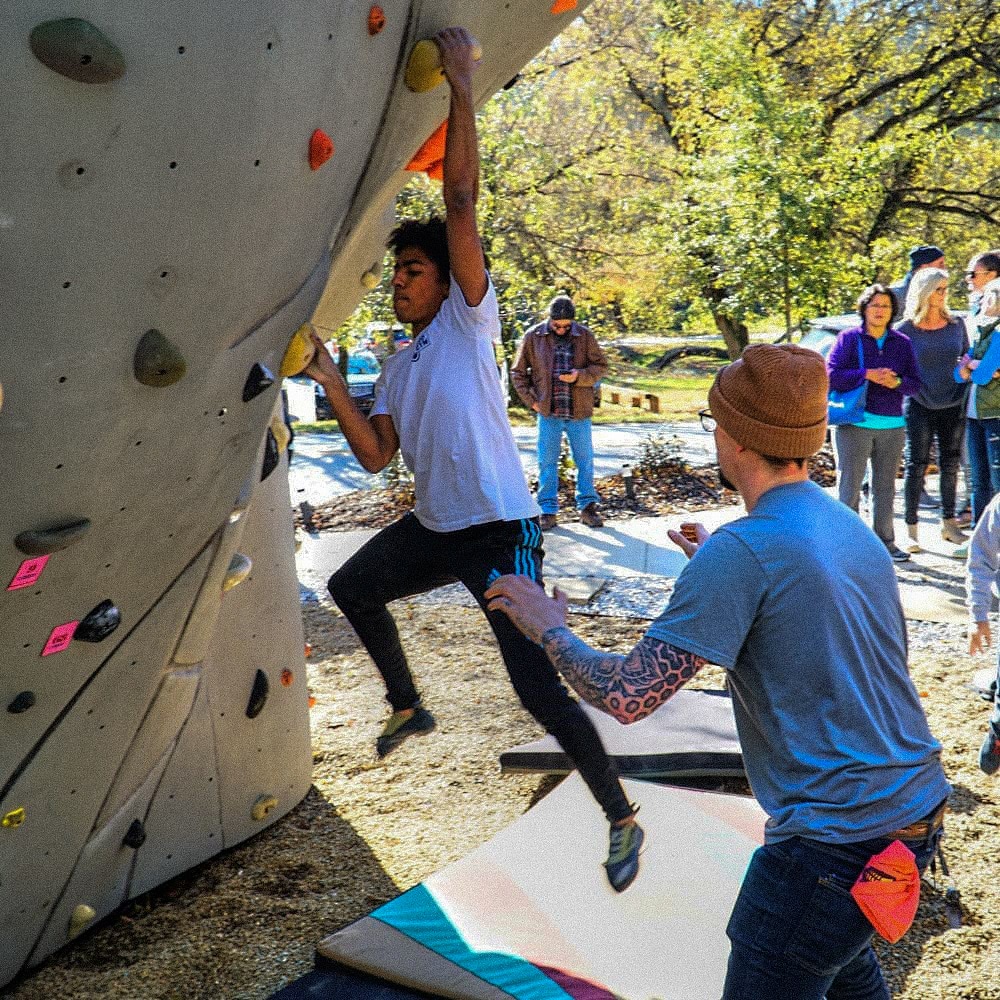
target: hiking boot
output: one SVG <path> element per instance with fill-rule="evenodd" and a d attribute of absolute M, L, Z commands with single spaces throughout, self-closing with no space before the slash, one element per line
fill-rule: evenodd
<path fill-rule="evenodd" d="M 893 543 L 890 543 L 886 546 L 891 558 L 895 562 L 903 562 L 911 560 L 910 554 L 900 549 Z"/>
<path fill-rule="evenodd" d="M 644 841 L 644 831 L 635 821 L 619 826 L 612 825 L 610 829 L 610 844 L 608 860 L 604 864 L 611 887 L 617 892 L 622 892 L 630 886 L 638 873 L 640 849 Z"/>
<path fill-rule="evenodd" d="M 555 528 L 557 524 L 557 514 L 553 513 L 542 513 L 540 517 L 540 527 L 543 532 Z"/>
<path fill-rule="evenodd" d="M 580 519 L 584 525 L 594 528 L 601 528 L 604 524 L 604 520 L 598 511 L 596 503 L 592 502 L 584 507 L 580 513 Z"/>
<path fill-rule="evenodd" d="M 986 775 L 994 775 L 1000 768 L 1000 734 L 990 725 L 980 750 L 979 759 L 980 768 Z"/>
<path fill-rule="evenodd" d="M 434 717 L 418 703 L 412 716 L 406 717 L 403 711 L 394 712 L 387 721 L 381 734 L 376 741 L 376 753 L 382 759 L 403 743 L 408 737 L 416 735 L 424 735 L 432 731 L 437 726 Z"/>
<path fill-rule="evenodd" d="M 943 519 L 941 525 L 941 536 L 943 540 L 952 544 L 958 545 L 967 541 L 967 537 L 960 527 L 955 517 L 948 519 Z"/>
<path fill-rule="evenodd" d="M 951 556 L 956 559 L 965 560 L 968 558 L 968 552 L 969 546 L 967 542 L 952 550 Z"/>
<path fill-rule="evenodd" d="M 907 524 L 907 531 L 909 542 L 907 549 L 908 553 L 920 553 L 922 550 L 918 538 L 918 524 Z"/>

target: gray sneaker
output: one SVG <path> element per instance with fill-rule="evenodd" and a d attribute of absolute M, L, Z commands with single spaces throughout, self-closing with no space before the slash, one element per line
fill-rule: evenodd
<path fill-rule="evenodd" d="M 632 884 L 638 872 L 640 850 L 644 841 L 644 832 L 638 824 L 634 822 L 621 826 L 611 825 L 609 855 L 605 864 L 608 880 L 616 892 L 622 892 Z"/>
<path fill-rule="evenodd" d="M 1000 768 L 1000 735 L 991 723 L 980 750 L 979 761 L 980 768 L 986 775 L 994 775 Z"/>

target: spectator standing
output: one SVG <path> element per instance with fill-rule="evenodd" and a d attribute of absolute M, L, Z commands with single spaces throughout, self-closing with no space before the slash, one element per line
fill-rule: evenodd
<path fill-rule="evenodd" d="M 847 392 L 868 381 L 864 416 L 859 423 L 837 425 L 834 436 L 840 501 L 858 512 L 861 485 L 870 460 L 874 532 L 883 542 L 895 562 L 907 561 L 911 556 L 895 545 L 893 519 L 895 484 L 906 435 L 902 406 L 904 396 L 917 394 L 921 386 L 915 355 L 909 338 L 888 325 L 897 306 L 893 293 L 884 285 L 874 284 L 864 290 L 856 303 L 861 325 L 840 333 L 827 360 L 830 388 Z"/>
<path fill-rule="evenodd" d="M 956 360 L 968 350 L 969 342 L 964 322 L 950 313 L 947 306 L 948 273 L 938 268 L 927 268 L 917 271 L 910 284 L 903 320 L 897 330 L 911 340 L 921 383 L 918 391 L 904 400 L 904 414 L 906 425 L 906 467 L 904 485 L 904 515 L 910 542 L 910 552 L 919 552 L 918 527 L 918 507 L 933 441 L 937 442 L 942 519 L 940 537 L 956 546 L 967 539 L 956 521 L 956 502 L 958 471 L 961 460 L 962 437 L 965 431 L 965 387 L 955 382 L 953 375 Z"/>
<path fill-rule="evenodd" d="M 892 321 L 897 322 L 902 319 L 908 294 L 909 287 L 914 275 L 923 269 L 930 268 L 944 270 L 946 266 L 944 252 L 941 248 L 935 245 L 923 245 L 912 248 L 908 254 L 910 266 L 909 270 L 901 281 L 890 287 L 896 299 L 896 305 Z"/>
<path fill-rule="evenodd" d="M 551 597 L 526 577 L 503 577 L 487 593 L 492 608 L 502 611 L 539 644 L 581 697 L 627 724 L 654 712 L 709 661 L 725 667 L 750 786 L 767 815 L 764 845 L 754 853 L 726 930 L 732 946 L 722 1000 L 818 1000 L 823 997 L 887 1000 L 888 994 L 871 942 L 875 920 L 889 937 L 877 907 L 860 908 L 852 889 L 886 849 L 909 858 L 909 877 L 880 888 L 906 891 L 914 913 L 920 877 L 937 849 L 949 789 L 919 696 L 908 672 L 905 624 L 893 567 L 882 543 L 850 512 L 808 479 L 807 459 L 823 445 L 826 421 L 827 381 L 820 356 L 796 346 L 753 345 L 716 376 L 702 421 L 713 431 L 721 476 L 741 493 L 747 514 L 709 534 L 702 525 L 681 525 L 695 530 L 695 543 L 673 530 L 668 535 L 692 558 L 679 575 L 667 607 L 628 655 L 592 649 L 566 628 L 566 595 Z M 905 919 L 891 931 L 893 941 L 906 930 Z"/>
<path fill-rule="evenodd" d="M 594 404 L 594 387 L 607 373 L 607 360 L 593 333 L 575 320 L 576 307 L 569 296 L 558 295 L 549 303 L 547 320 L 528 329 L 523 338 L 511 371 L 511 379 L 519 396 L 537 415 L 537 458 L 539 469 L 538 499 L 543 531 L 555 528 L 558 516 L 558 467 L 563 435 L 567 436 L 577 471 L 575 497 L 581 521 L 590 527 L 599 528 L 604 522 L 598 510 L 599 498 L 595 490 L 591 417 Z"/>
<path fill-rule="evenodd" d="M 381 758 L 410 738 L 431 732 L 437 722 L 423 705 L 387 604 L 459 580 L 486 611 L 485 589 L 503 573 L 521 572 L 540 580 L 543 557 L 536 505 L 527 488 L 496 370 L 493 338 L 501 330 L 496 294 L 486 267 L 476 215 L 479 180 L 479 157 L 472 89 L 473 41 L 463 28 L 448 28 L 434 36 L 451 93 L 443 171 L 444 219 L 403 222 L 389 238 L 394 253 L 393 305 L 398 321 L 412 325 L 412 347 L 386 357 L 368 419 L 351 400 L 346 383 L 316 336 L 317 355 L 305 372 L 323 385 L 343 433 L 358 460 L 370 473 L 382 470 L 399 450 L 414 476 L 415 509 L 371 538 L 329 579 L 329 592 L 360 638 L 382 676 L 392 712 L 375 744 Z M 615 891 L 624 891 L 636 876 L 643 835 L 617 774 L 590 719 L 570 694 L 542 650 L 523 636 L 501 613 L 486 612 L 513 685 L 524 707 L 561 745 L 612 825 L 606 875 Z"/>

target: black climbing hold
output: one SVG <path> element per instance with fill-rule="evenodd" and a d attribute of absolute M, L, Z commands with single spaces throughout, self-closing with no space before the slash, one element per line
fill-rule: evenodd
<path fill-rule="evenodd" d="M 73 639 L 94 643 L 100 642 L 113 632 L 121 623 L 121 613 L 111 600 L 103 600 L 81 620 L 74 633 Z"/>
<path fill-rule="evenodd" d="M 269 427 L 266 436 L 266 440 L 261 475 L 261 481 L 264 481 L 272 473 L 279 463 L 280 459 L 280 450 L 277 441 Z"/>
<path fill-rule="evenodd" d="M 257 669 L 246 711 L 247 718 L 253 719 L 257 717 L 263 709 L 269 693 L 269 684 L 267 676 L 262 670 Z"/>
<path fill-rule="evenodd" d="M 8 704 L 7 711 L 12 714 L 20 714 L 32 708 L 36 703 L 36 697 L 34 693 L 30 691 L 22 691 Z"/>
<path fill-rule="evenodd" d="M 154 387 L 167 387 L 179 381 L 186 373 L 186 363 L 182 355 L 175 345 L 158 330 L 152 328 L 141 339 L 136 349 L 133 366 L 135 377 L 142 384 Z"/>
<path fill-rule="evenodd" d="M 17 535 L 14 541 L 17 548 L 22 552 L 29 555 L 47 555 L 64 549 L 79 541 L 92 526 L 88 519 L 81 520 L 60 525 L 51 528 L 28 530 Z"/>
<path fill-rule="evenodd" d="M 113 82 L 124 75 L 126 66 L 121 51 L 95 26 L 86 20 L 71 17 L 41 23 L 31 31 L 29 41 L 32 52 L 47 67 L 60 74 L 81 83 L 96 84 Z"/>
<path fill-rule="evenodd" d="M 146 839 L 146 834 L 142 820 L 136 819 L 130 825 L 124 837 L 122 842 L 124 846 L 137 850 L 143 845 Z"/>
<path fill-rule="evenodd" d="M 265 366 L 255 362 L 243 388 L 242 398 L 244 402 L 248 402 L 265 391 L 274 384 L 275 378 L 272 372 Z"/>

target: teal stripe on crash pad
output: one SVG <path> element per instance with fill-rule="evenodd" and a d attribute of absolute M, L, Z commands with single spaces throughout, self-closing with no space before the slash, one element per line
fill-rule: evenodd
<path fill-rule="evenodd" d="M 484 981 L 507 992 L 517 1000 L 573 1000 L 569 994 L 529 962 L 514 955 L 495 952 L 478 952 L 470 949 L 424 885 L 420 884 L 371 913 L 370 917 L 388 925 Z"/>

